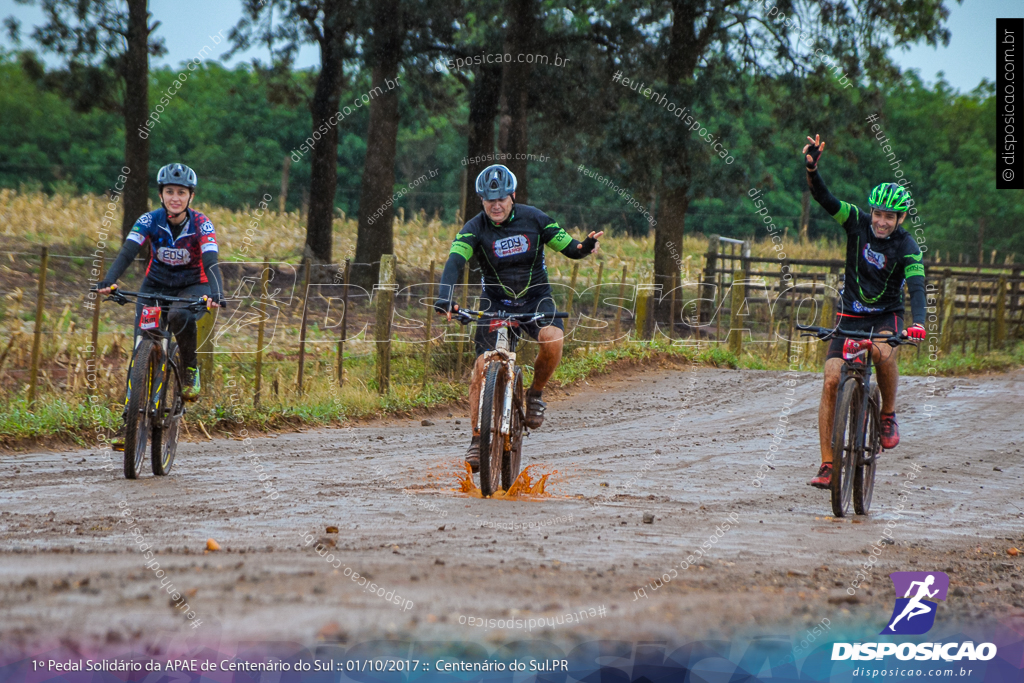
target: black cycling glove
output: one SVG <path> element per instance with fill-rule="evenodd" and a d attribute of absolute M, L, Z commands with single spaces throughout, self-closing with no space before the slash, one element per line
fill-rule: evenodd
<path fill-rule="evenodd" d="M 813 161 L 807 162 L 805 158 L 806 167 L 808 171 L 815 171 L 822 151 L 821 147 L 811 144 L 810 144 L 806 153 Z"/>
<path fill-rule="evenodd" d="M 447 314 L 454 311 L 455 303 L 444 299 L 435 300 L 434 305 L 435 310 L 442 314 Z"/>
<path fill-rule="evenodd" d="M 598 240 L 592 237 L 587 237 L 582 241 L 582 245 L 581 252 L 585 255 L 592 253 L 598 243 Z"/>

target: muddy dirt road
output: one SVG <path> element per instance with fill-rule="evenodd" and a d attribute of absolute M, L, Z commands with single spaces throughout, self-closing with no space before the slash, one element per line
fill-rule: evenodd
<path fill-rule="evenodd" d="M 1021 409 L 1024 373 L 938 380 L 930 400 L 924 378 L 903 378 L 899 406 L 903 444 L 880 463 L 873 512 L 868 518 L 831 520 L 826 494 L 806 485 L 817 463 L 816 414 L 821 375 L 679 367 L 615 373 L 574 389 L 571 397 L 552 397 L 545 426 L 527 439 L 523 457 L 548 474 L 547 496 L 527 501 L 479 500 L 458 492 L 459 462 L 470 437 L 467 414 L 437 414 L 426 427 L 417 419 L 256 439 L 251 447 L 278 496 L 270 501 L 241 440 L 182 444 L 171 476 L 125 481 L 119 467 L 105 472 L 101 450 L 0 456 L 0 639 L 26 647 L 57 638 L 96 646 L 203 633 L 246 639 L 358 642 L 381 636 L 484 640 L 538 637 L 569 641 L 628 634 L 637 638 L 729 636 L 765 632 L 798 634 L 826 617 L 832 626 L 885 620 L 893 604 L 889 571 L 938 569 L 951 575 L 951 595 L 939 613 L 962 622 L 993 613 L 1024 624 L 1023 559 L 1006 551 L 1024 547 L 1024 430 Z M 780 422 L 789 387 L 793 389 L 789 428 L 759 489 L 752 484 Z M 129 529 L 153 548 L 164 578 L 148 567 Z M 202 624 L 196 628 L 168 596 L 178 590 Z M 875 546 L 878 570 L 848 591 Z M 906 481 L 907 507 L 897 520 L 893 507 Z M 682 568 L 709 537 L 708 554 Z M 207 538 L 215 538 L 223 550 L 204 553 Z M 880 543 L 888 522 L 893 542 Z M 324 558 L 313 550 L 325 538 Z"/>

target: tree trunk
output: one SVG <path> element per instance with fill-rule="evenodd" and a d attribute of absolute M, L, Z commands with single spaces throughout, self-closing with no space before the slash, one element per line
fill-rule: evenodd
<path fill-rule="evenodd" d="M 501 94 L 501 118 L 499 138 L 499 147 L 502 152 L 511 155 L 505 163 L 518 179 L 516 202 L 528 203 L 527 163 L 525 158 L 528 144 L 528 130 L 527 126 L 530 64 L 516 61 L 519 55 L 530 54 L 532 46 L 531 39 L 536 29 L 536 15 L 535 0 L 510 0 L 507 5 L 507 28 L 504 51 L 511 56 L 512 61 L 503 63 Z"/>
<path fill-rule="evenodd" d="M 657 211 L 657 224 L 655 232 L 654 257 L 654 284 L 662 286 L 656 310 L 657 320 L 675 324 L 675 312 L 670 311 L 670 291 L 675 273 L 677 286 L 683 281 L 680 274 L 683 255 L 682 245 L 684 233 L 686 212 L 690 201 L 686 187 L 671 189 L 663 189 Z M 677 295 L 676 299 L 681 302 L 681 297 Z"/>
<path fill-rule="evenodd" d="M 689 163 L 688 145 L 689 133 L 682 131 L 671 138 L 662 156 L 661 202 L 657 208 L 658 220 L 655 230 L 654 284 L 663 286 L 663 292 L 669 288 L 683 256 L 682 249 L 686 211 L 691 200 L 689 193 L 692 169 Z M 689 0 L 673 0 L 673 20 L 666 63 L 666 74 L 669 87 L 676 102 L 692 103 L 692 86 L 686 84 L 693 76 L 702 48 L 698 43 L 696 32 L 697 21 L 703 16 L 702 4 Z M 672 314 L 668 296 L 656 305 L 657 320 L 667 322 Z"/>
<path fill-rule="evenodd" d="M 314 133 L 319 132 L 320 136 L 311 152 L 311 182 L 304 259 L 311 259 L 313 263 L 331 263 L 333 240 L 332 227 L 337 178 L 337 169 L 338 113 L 342 72 L 343 43 L 346 31 L 343 15 L 346 3 L 341 0 L 326 0 L 322 34 L 319 40 L 321 67 L 310 106 Z M 329 122 L 335 117 L 335 125 Z"/>
<path fill-rule="evenodd" d="M 382 254 L 393 254 L 393 205 L 385 206 L 394 192 L 396 143 L 399 122 L 398 91 L 395 85 L 401 53 L 402 31 L 398 0 L 381 0 L 375 5 L 373 18 L 372 69 L 372 83 L 366 155 L 361 185 L 359 207 L 359 219 L 355 257 L 356 264 L 379 264 Z M 368 288 L 377 282 L 379 265 L 361 265 L 352 269 L 352 282 Z"/>
<path fill-rule="evenodd" d="M 495 141 L 494 121 L 499 109 L 502 81 L 500 68 L 490 65 L 484 65 L 478 69 L 470 91 L 467 144 L 467 158 L 482 157 L 493 154 Z M 490 160 L 467 161 L 466 187 L 465 191 L 466 201 L 462 209 L 463 221 L 467 221 L 481 210 L 481 205 L 475 189 L 476 178 L 482 170 L 494 162 Z"/>
<path fill-rule="evenodd" d="M 139 216 L 149 211 L 148 184 L 149 150 L 149 131 L 144 125 L 149 115 L 148 86 L 148 40 L 149 34 L 147 0 L 128 0 L 127 48 L 124 60 L 125 95 L 123 109 L 125 128 L 125 165 L 130 169 L 122 198 L 124 214 L 121 231 L 123 241 Z"/>

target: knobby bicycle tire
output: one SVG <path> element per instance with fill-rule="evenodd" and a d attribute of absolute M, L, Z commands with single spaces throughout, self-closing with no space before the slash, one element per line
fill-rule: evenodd
<path fill-rule="evenodd" d="M 511 417 L 510 428 L 509 448 L 504 454 L 502 466 L 502 486 L 504 490 L 508 491 L 518 477 L 521 467 L 521 457 L 524 425 L 525 393 L 522 369 L 516 367 L 515 372 L 515 380 L 513 384 L 513 408 Z"/>
<path fill-rule="evenodd" d="M 832 444 L 833 465 L 830 486 L 832 508 L 834 516 L 843 518 L 847 514 L 852 496 L 852 487 L 856 462 L 856 449 L 859 403 L 858 399 L 859 387 L 857 379 L 852 377 L 847 379 L 838 391 L 835 417 L 833 425 Z"/>
<path fill-rule="evenodd" d="M 166 390 L 157 411 L 157 417 L 152 428 L 151 461 L 153 474 L 159 476 L 167 475 L 172 467 L 176 451 L 180 421 L 183 405 L 183 401 L 179 379 L 169 360 L 173 359 L 178 368 L 182 367 L 179 351 L 176 342 L 169 345 L 168 359 L 163 380 L 166 384 Z M 166 428 L 161 425 L 165 420 L 169 421 Z M 157 393 L 161 390 L 158 386 Z"/>
<path fill-rule="evenodd" d="M 136 348 L 129 373 L 129 399 L 127 405 L 124 456 L 124 474 L 127 479 L 137 479 L 140 474 L 150 432 L 149 406 L 153 380 L 156 371 L 155 367 L 159 352 L 152 340 L 143 339 Z"/>
<path fill-rule="evenodd" d="M 864 456 L 869 462 L 856 468 L 854 477 L 853 498 L 855 512 L 860 515 L 867 515 L 870 509 L 877 464 L 877 458 L 881 451 L 880 434 L 880 414 L 881 400 L 879 386 L 875 383 L 871 389 L 868 405 L 868 411 L 864 421 L 865 426 L 862 433 L 864 440 Z"/>
<path fill-rule="evenodd" d="M 500 427 L 505 385 L 505 368 L 501 362 L 492 362 L 486 368 L 481 409 L 480 446 L 480 464 L 479 468 L 481 493 L 485 498 L 494 494 L 501 484 L 502 463 L 504 451 L 504 439 L 500 432 Z"/>

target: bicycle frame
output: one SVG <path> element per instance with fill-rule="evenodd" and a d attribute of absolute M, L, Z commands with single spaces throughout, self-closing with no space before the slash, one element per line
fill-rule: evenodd
<path fill-rule="evenodd" d="M 506 389 L 504 395 L 500 432 L 504 439 L 504 445 L 506 449 L 510 446 L 511 419 L 513 408 L 516 354 L 514 350 L 514 341 L 508 331 L 512 321 L 494 321 L 500 325 L 495 350 L 484 352 L 483 357 L 484 366 L 495 361 L 502 363 L 506 369 Z M 481 390 L 476 429 L 479 433 L 482 423 L 484 393 Z"/>
<path fill-rule="evenodd" d="M 856 456 L 855 467 L 870 464 L 874 459 L 873 455 L 869 460 L 866 454 L 864 427 L 867 418 L 871 388 L 872 364 L 870 343 L 865 350 L 863 362 L 858 355 L 849 359 L 844 348 L 844 364 L 841 369 L 837 391 L 843 387 L 848 378 L 855 378 L 861 388 L 860 405 L 858 412 L 858 422 L 855 426 L 857 435 L 855 443 Z M 839 405 L 837 400 L 836 405 L 836 413 L 833 417 L 833 424 L 835 424 L 838 417 Z"/>

